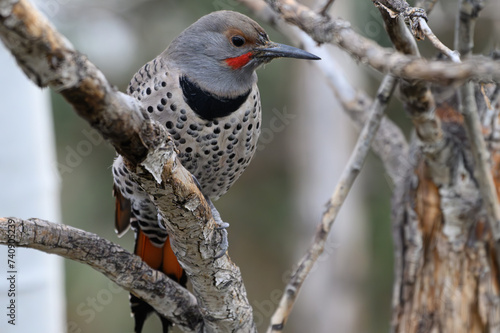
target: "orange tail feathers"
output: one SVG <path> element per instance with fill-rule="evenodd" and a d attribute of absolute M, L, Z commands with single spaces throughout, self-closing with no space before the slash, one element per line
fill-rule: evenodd
<path fill-rule="evenodd" d="M 185 286 L 187 281 L 187 276 L 179 264 L 170 244 L 168 236 L 162 247 L 158 247 L 152 244 L 149 238 L 138 228 L 135 248 L 135 254 L 139 256 L 152 268 L 163 272 L 172 279 Z M 143 326 L 149 314 L 155 311 L 151 306 L 134 295 L 130 293 L 130 300 L 131 308 L 135 323 L 134 332 L 138 333 L 142 332 Z M 168 333 L 172 323 L 166 318 L 159 316 L 162 323 L 163 333 Z"/>
<path fill-rule="evenodd" d="M 135 253 L 143 259 L 151 268 L 161 271 L 184 286 L 186 282 L 186 277 L 184 271 L 180 265 L 170 245 L 170 242 L 168 236 L 163 247 L 156 247 L 143 232 L 139 230 L 136 242 Z"/>

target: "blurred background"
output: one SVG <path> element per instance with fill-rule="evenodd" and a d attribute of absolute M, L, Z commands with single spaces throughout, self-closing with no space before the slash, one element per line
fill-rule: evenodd
<path fill-rule="evenodd" d="M 310 243 L 327 201 L 348 158 L 358 132 L 345 116 L 317 67 L 297 60 L 284 59 L 275 61 L 258 71 L 263 110 L 262 135 L 257 154 L 246 172 L 227 194 L 215 203 L 225 220 L 229 223 L 230 258 L 240 266 L 259 331 L 265 331 L 291 269 Z M 392 245 L 390 215 L 391 185 L 378 158 L 371 153 L 362 173 L 335 223 L 334 230 L 324 254 L 306 282 L 287 327 L 286 332 L 349 332 L 387 332 L 390 322 L 392 283 Z M 200 17 L 215 10 L 228 9 L 242 12 L 259 21 L 274 42 L 293 44 L 273 28 L 260 21 L 234 0 L 188 1 L 151 0 L 46 0 L 38 2 L 38 7 L 71 43 L 101 69 L 111 83 L 124 92 L 131 77 L 142 65 L 156 56 L 185 28 Z M 84 122 L 59 95 L 51 92 L 57 158 L 51 165 L 52 172 L 58 176 L 61 194 L 62 223 L 86 230 L 118 243 L 132 251 L 134 235 L 130 232 L 119 240 L 114 232 L 114 202 L 111 192 L 112 185 L 111 166 L 115 153 L 112 147 Z M 65 260 L 66 332 L 132 332 L 133 322 L 129 314 L 128 293 L 108 281 L 103 275 L 81 264 Z M 329 13 L 350 20 L 356 31 L 384 46 L 390 46 L 377 10 L 370 1 L 336 1 Z M 359 65 L 331 46 L 348 81 L 373 97 L 382 76 Z M 452 46 L 456 1 L 440 1 L 430 18 L 430 25 L 445 44 Z M 410 125 L 397 99 L 392 100 L 388 114 L 409 136 Z M 493 11 L 484 10 L 477 28 L 478 35 L 500 29 Z M 488 39 L 477 40 L 477 52 L 489 53 L 495 45 Z M 146 324 L 144 332 L 160 332 L 160 322 L 154 315 Z M 434 51 L 426 40 L 420 44 L 423 56 L 434 57 Z M 4 109 L 0 101 L 0 114 L 20 111 Z M 315 9 L 319 3 L 309 3 Z M 0 78 L 4 64 L 0 63 Z M 1 216 L 12 213 L 0 211 Z"/>

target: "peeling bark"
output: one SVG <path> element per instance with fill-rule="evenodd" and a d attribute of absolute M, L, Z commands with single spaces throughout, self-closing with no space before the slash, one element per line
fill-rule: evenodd
<path fill-rule="evenodd" d="M 456 110 L 456 95 L 452 100 L 440 103 L 436 112 L 441 120 L 446 142 L 439 160 L 435 161 L 418 152 L 418 143 L 414 142 L 415 164 L 407 179 L 403 204 L 404 213 L 398 222 L 398 234 L 402 242 L 402 271 L 396 277 L 392 326 L 393 332 L 494 332 L 500 331 L 499 273 L 492 234 L 486 222 L 487 213 L 483 206 L 478 184 L 474 174 L 474 164 L 463 126 L 463 118 Z M 497 146 L 492 152 L 497 158 L 500 153 Z M 496 108 L 494 120 L 498 122 L 499 112 Z M 498 191 L 498 171 L 495 171 Z"/>

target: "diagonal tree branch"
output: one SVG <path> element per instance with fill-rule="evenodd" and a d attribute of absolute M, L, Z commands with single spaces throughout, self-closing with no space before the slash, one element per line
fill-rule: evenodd
<path fill-rule="evenodd" d="M 163 315 L 169 318 L 186 332 L 201 332 L 203 325 L 203 320 L 195 297 L 185 289 L 161 272 L 152 269 L 139 258 L 117 245 L 94 234 L 72 227 L 36 219 L 25 220 L 14 218 L 0 218 L 0 244 L 36 249 L 48 253 L 56 254 L 88 265 L 100 272 L 121 287 L 131 292 L 145 300 Z"/>
<path fill-rule="evenodd" d="M 370 113 L 375 105 L 371 98 L 363 92 L 352 87 L 345 77 L 335 60 L 325 48 L 318 47 L 305 33 L 296 28 L 284 25 L 279 15 L 274 12 L 262 1 L 238 0 L 249 8 L 263 20 L 273 25 L 293 40 L 298 40 L 303 48 L 320 56 L 324 60 L 313 65 L 318 66 L 346 112 L 357 127 L 369 126 L 365 127 L 357 144 L 361 144 L 361 138 L 371 141 L 372 148 L 382 160 L 387 173 L 395 184 L 400 183 L 406 174 L 406 170 L 409 165 L 407 160 L 408 148 L 406 141 L 400 129 L 390 120 L 383 116 L 381 120 L 377 119 L 381 114 Z M 342 180 L 337 189 L 343 188 L 335 193 L 334 205 L 328 205 L 329 209 L 325 214 L 322 221 L 327 223 L 319 227 L 314 242 L 300 262 L 291 277 L 279 305 L 272 318 L 268 332 L 275 332 L 283 330 L 302 285 L 310 270 L 323 250 L 323 245 L 328 235 L 324 228 L 330 229 L 341 205 L 350 188 L 349 183 L 354 181 L 357 171 L 349 168 L 354 165 L 350 164 L 346 167 Z M 360 168 L 369 142 L 363 141 L 363 145 L 357 146 L 357 150 L 351 157 Z M 393 91 L 393 83 L 388 82 L 387 91 Z M 366 130 L 371 135 L 375 134 L 374 138 L 367 137 Z M 373 130 L 377 125 L 380 120 L 379 131 Z M 385 78 L 390 81 L 395 79 Z M 382 112 L 383 108 L 376 111 Z M 395 197 L 399 196 L 395 192 Z M 345 190 L 342 186 L 346 186 Z"/>
<path fill-rule="evenodd" d="M 109 84 L 103 74 L 83 56 L 73 49 L 69 43 L 25 0 L 0 0 L 0 38 L 15 56 L 18 63 L 25 73 L 40 86 L 50 86 L 63 95 L 81 117 L 86 120 L 113 144 L 118 153 L 125 157 L 128 168 L 135 173 L 136 179 L 151 196 L 161 216 L 165 219 L 173 250 L 189 277 L 204 321 L 203 328 L 207 332 L 241 330 L 250 332 L 255 330 L 252 313 L 238 267 L 226 255 L 214 261 L 221 237 L 220 232 L 214 229 L 215 223 L 206 201 L 194 182 L 189 172 L 182 167 L 175 154 L 173 145 L 163 127 L 147 118 L 147 114 L 141 111 L 131 97 L 119 92 Z"/>
<path fill-rule="evenodd" d="M 72 105 L 79 115 L 85 119 L 107 139 L 112 143 L 118 153 L 135 163 L 139 162 L 145 158 L 148 151 L 148 147 L 141 136 L 141 130 L 144 125 L 151 133 L 152 123 L 144 122 L 144 118 L 133 98 L 118 91 L 108 82 L 104 76 L 85 56 L 74 50 L 71 44 L 53 28 L 51 24 L 26 0 L 13 1 L 1 0 L 0 5 L 0 38 L 15 57 L 18 64 L 28 77 L 40 87 L 49 86 L 62 95 Z"/>
<path fill-rule="evenodd" d="M 324 249 L 328 236 L 339 211 L 347 196 L 357 176 L 361 170 L 373 139 L 377 131 L 384 113 L 387 104 L 391 97 L 397 83 L 397 79 L 390 75 L 387 75 L 382 82 L 377 93 L 377 97 L 372 105 L 370 116 L 362 130 L 348 163 L 341 176 L 327 205 L 326 210 L 319 225 L 313 242 L 304 256 L 300 261 L 297 267 L 292 273 L 279 304 L 271 319 L 271 322 L 267 332 L 282 332 L 293 306 L 304 281 Z"/>
<path fill-rule="evenodd" d="M 252 309 L 248 301 L 239 268 L 225 255 L 218 259 L 214 259 L 220 251 L 219 246 L 222 240 L 221 233 L 217 230 L 211 211 L 203 195 L 198 189 L 190 172 L 185 169 L 177 158 L 174 149 L 174 143 L 169 140 L 165 146 L 160 147 L 149 154 L 143 163 L 132 169 L 132 165 L 128 166 L 129 170 L 135 171 L 134 178 L 149 195 L 166 223 L 166 228 L 170 238 L 172 247 L 181 265 L 188 275 L 203 315 L 206 331 L 210 332 L 255 331 Z"/>

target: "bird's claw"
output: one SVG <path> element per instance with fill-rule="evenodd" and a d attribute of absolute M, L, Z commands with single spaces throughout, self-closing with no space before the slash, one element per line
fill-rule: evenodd
<path fill-rule="evenodd" d="M 229 244 L 228 243 L 228 237 L 227 230 L 223 227 L 221 227 L 216 229 L 221 230 L 221 241 L 219 245 L 221 249 L 214 257 L 214 259 L 218 259 L 225 255 L 228 249 Z"/>
<path fill-rule="evenodd" d="M 219 245 L 221 249 L 215 256 L 214 259 L 217 259 L 223 256 L 227 252 L 229 244 L 228 243 L 228 234 L 226 228 L 230 227 L 228 222 L 223 222 L 218 212 L 211 201 L 209 201 L 209 204 L 212 211 L 212 214 L 214 218 L 216 226 L 215 229 L 221 231 L 221 241 Z"/>

